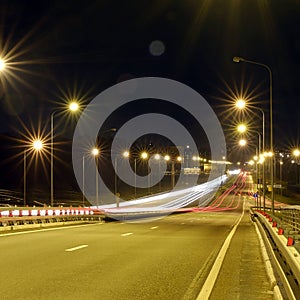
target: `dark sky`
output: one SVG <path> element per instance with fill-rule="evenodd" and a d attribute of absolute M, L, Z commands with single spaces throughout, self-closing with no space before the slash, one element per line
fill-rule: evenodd
<path fill-rule="evenodd" d="M 124 79 L 147 76 L 156 76 L 174 79 L 187 84 L 204 96 L 218 114 L 228 138 L 227 142 L 234 144 L 230 132 L 241 116 L 231 113 L 229 104 L 233 96 L 242 93 L 252 96 L 248 103 L 264 110 L 267 118 L 266 129 L 268 131 L 269 89 L 268 73 L 266 69 L 244 63 L 237 64 L 232 62 L 232 56 L 239 56 L 266 64 L 271 68 L 273 75 L 274 142 L 277 148 L 288 148 L 299 144 L 300 126 L 299 101 L 300 33 L 300 3 L 296 0 L 173 0 L 83 1 L 20 1 L 8 0 L 0 2 L 0 51 L 2 57 L 9 53 L 10 71 L 0 75 L 0 97 L 1 132 L 11 131 L 22 121 L 28 124 L 30 120 L 34 123 L 40 120 L 47 125 L 51 111 L 67 98 L 76 95 L 86 104 L 103 90 Z M 260 130 L 260 121 L 258 111 L 254 110 L 246 115 L 255 129 Z M 165 47 L 161 54 L 159 46 L 151 54 L 150 48 L 151 42 L 160 40 Z"/>

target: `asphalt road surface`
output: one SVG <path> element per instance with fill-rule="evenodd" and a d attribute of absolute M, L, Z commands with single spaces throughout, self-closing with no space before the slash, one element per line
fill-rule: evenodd
<path fill-rule="evenodd" d="M 113 223 L 101 223 L 28 232 L 0 234 L 0 252 L 1 262 L 0 283 L 1 299 L 116 299 L 129 300 L 156 299 L 170 300 L 183 299 L 196 299 L 207 277 L 224 242 L 241 215 L 246 197 L 231 193 L 222 200 L 222 204 L 218 206 L 219 210 L 214 209 L 192 213 L 174 214 L 155 221 L 134 224 L 117 222 Z M 213 294 L 210 299 L 241 299 L 239 285 L 240 277 L 236 274 L 241 274 L 240 251 L 234 251 L 229 248 L 231 257 L 227 256 L 226 269 L 222 268 Z M 243 278 L 249 280 L 249 285 L 254 284 L 256 290 L 263 289 L 267 291 L 268 287 L 260 278 L 258 282 L 251 282 L 251 277 L 263 276 L 256 272 L 264 272 L 264 268 L 249 270 Z M 246 241 L 244 232 L 233 238 L 240 246 Z M 247 259 L 256 259 L 255 264 L 259 263 L 259 244 L 252 244 L 257 250 L 256 256 Z M 234 298 L 227 292 L 223 294 L 224 287 L 234 289 Z M 251 298 L 254 299 L 273 299 L 266 297 L 269 293 L 264 293 L 264 298 Z M 249 219 L 245 211 L 244 224 Z M 235 258 L 234 263 L 229 262 Z M 247 282 L 242 283 L 247 287 Z"/>

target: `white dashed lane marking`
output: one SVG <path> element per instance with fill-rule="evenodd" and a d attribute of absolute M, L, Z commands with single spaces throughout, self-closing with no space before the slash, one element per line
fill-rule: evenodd
<path fill-rule="evenodd" d="M 127 232 L 129 233 L 125 233 L 120 236 L 128 236 L 134 234 L 131 232 Z"/>
<path fill-rule="evenodd" d="M 157 229 L 158 227 L 159 226 L 154 226 L 149 229 Z"/>
<path fill-rule="evenodd" d="M 64 250 L 67 252 L 70 252 L 78 250 L 84 248 L 88 247 L 88 245 L 82 245 L 78 246 Z"/>

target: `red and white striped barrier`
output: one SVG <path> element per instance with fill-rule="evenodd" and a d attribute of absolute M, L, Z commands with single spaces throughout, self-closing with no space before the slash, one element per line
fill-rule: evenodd
<path fill-rule="evenodd" d="M 22 217 L 26 218 L 27 217 L 45 217 L 66 216 L 84 216 L 97 214 L 97 213 L 94 209 L 86 208 L 65 208 L 49 209 L 43 208 L 45 209 L 38 209 L 35 208 L 26 210 L 20 209 L 6 210 L 0 211 L 0 218 L 11 218 L 18 217 L 18 218 Z"/>

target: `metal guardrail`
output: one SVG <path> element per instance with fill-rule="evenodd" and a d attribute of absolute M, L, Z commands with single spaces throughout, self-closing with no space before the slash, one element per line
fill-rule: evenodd
<path fill-rule="evenodd" d="M 271 214 L 271 209 L 266 207 L 265 212 L 258 210 L 258 212 L 260 212 L 264 215 L 268 217 L 269 219 L 271 218 L 270 222 L 276 222 L 276 224 L 272 224 L 276 227 L 281 228 L 281 234 L 287 235 L 291 234 L 296 235 L 294 234 L 299 234 L 300 236 L 300 206 L 294 206 L 288 206 L 279 208 L 275 208 L 274 213 L 274 215 Z"/>
<path fill-rule="evenodd" d="M 102 213 L 98 210 L 93 209 L 89 208 L 48 208 L 38 209 L 34 208 L 30 209 L 12 208 L 14 209 L 0 210 L 0 226 L 9 226 L 42 223 L 74 221 L 93 220 L 98 220 L 102 218 Z"/>
<path fill-rule="evenodd" d="M 271 208 L 266 208 L 264 212 L 256 207 L 252 207 L 251 212 L 252 216 L 256 216 L 266 231 L 273 244 L 272 251 L 281 262 L 281 266 L 286 270 L 282 270 L 286 279 L 288 278 L 294 293 L 294 297 L 288 297 L 288 299 L 300 299 L 300 206 L 290 206 L 288 207 L 283 207 L 275 209 L 274 214 L 271 214 Z"/>
<path fill-rule="evenodd" d="M 283 226 L 285 225 L 286 227 L 291 229 L 291 230 L 296 232 L 300 232 L 300 206 L 291 206 L 293 207 L 288 207 L 282 208 L 277 216 L 281 221 Z"/>

